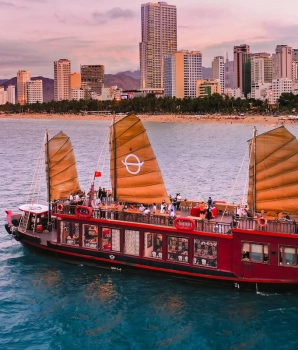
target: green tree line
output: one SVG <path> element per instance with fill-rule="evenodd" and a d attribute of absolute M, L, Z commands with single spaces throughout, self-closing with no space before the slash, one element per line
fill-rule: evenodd
<path fill-rule="evenodd" d="M 84 111 L 107 111 L 111 113 L 128 113 L 133 112 L 139 114 L 212 114 L 218 113 L 225 114 L 235 114 L 242 113 L 259 114 L 290 113 L 295 112 L 298 107 L 298 96 L 291 93 L 283 93 L 279 99 L 277 104 L 274 106 L 269 105 L 267 100 L 264 101 L 252 99 L 243 99 L 224 96 L 217 94 L 208 97 L 200 98 L 185 98 L 183 99 L 166 97 L 164 98 L 157 98 L 153 96 L 139 97 L 131 99 L 103 101 L 93 100 L 89 100 L 71 101 L 67 100 L 55 102 L 41 103 L 22 105 L 17 104 L 13 105 L 8 103 L 0 106 L 0 111 L 14 113 L 20 113 L 24 112 L 28 113 L 81 113 Z"/>

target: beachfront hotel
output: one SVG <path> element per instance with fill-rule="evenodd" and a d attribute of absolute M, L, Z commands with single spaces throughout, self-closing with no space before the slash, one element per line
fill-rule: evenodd
<path fill-rule="evenodd" d="M 27 102 L 26 83 L 30 81 L 31 80 L 31 76 L 30 71 L 26 70 L 19 70 L 17 73 L 17 100 L 20 105 L 25 105 Z"/>
<path fill-rule="evenodd" d="M 248 83 L 245 78 L 246 75 L 246 77 L 250 75 L 250 72 L 246 72 L 250 67 L 249 59 L 251 55 L 250 53 L 250 49 L 249 45 L 245 44 L 243 44 L 238 46 L 234 46 L 234 88 L 236 89 L 240 89 L 240 90 L 242 94 L 245 90 L 245 86 L 246 84 L 246 88 Z M 249 88 L 250 90 L 250 85 Z"/>
<path fill-rule="evenodd" d="M 71 61 L 67 59 L 61 59 L 59 60 L 54 62 L 54 100 L 57 101 L 66 100 L 70 100 L 70 83 L 71 65 Z"/>
<path fill-rule="evenodd" d="M 96 93 L 97 96 L 100 96 L 102 94 L 102 90 L 104 86 L 104 66 L 102 65 L 81 65 L 81 74 L 82 88 L 91 92 L 89 93 Z"/>
<path fill-rule="evenodd" d="M 221 86 L 221 93 L 224 94 L 225 86 L 225 64 L 224 57 L 222 56 L 218 56 L 214 58 L 212 62 L 212 79 L 217 79 L 219 82 Z"/>
<path fill-rule="evenodd" d="M 166 2 L 160 2 L 156 3 L 147 3 L 141 5 L 141 43 L 139 44 L 140 58 L 140 88 L 164 88 L 164 56 L 174 54 L 177 50 L 177 13 L 176 6 L 167 4 Z"/>
<path fill-rule="evenodd" d="M 202 55 L 200 51 L 191 51 L 183 50 L 175 53 L 171 55 L 166 55 L 164 58 L 164 95 L 168 97 L 187 98 L 196 98 L 196 81 L 202 79 Z"/>
<path fill-rule="evenodd" d="M 37 103 L 43 103 L 43 81 L 41 80 L 33 80 L 26 83 L 26 96 L 27 104 Z"/>
<path fill-rule="evenodd" d="M 277 45 L 276 47 L 275 54 L 272 54 L 273 64 L 273 79 L 292 79 L 292 48 L 286 45 Z"/>
<path fill-rule="evenodd" d="M 7 102 L 12 103 L 10 104 L 14 104 L 16 103 L 15 94 L 15 85 L 9 85 L 7 88 Z"/>

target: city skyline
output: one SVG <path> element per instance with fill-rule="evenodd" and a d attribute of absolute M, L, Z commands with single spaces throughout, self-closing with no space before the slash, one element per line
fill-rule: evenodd
<path fill-rule="evenodd" d="M 0 78 L 12 78 L 19 69 L 31 71 L 32 76 L 41 75 L 53 78 L 53 62 L 62 58 L 70 59 L 72 63 L 72 71 L 79 71 L 81 64 L 103 64 L 106 68 L 106 73 L 115 73 L 126 70 L 139 70 L 139 49 L 141 21 L 141 5 L 148 1 L 133 0 L 124 4 L 118 0 L 112 0 L 103 3 L 96 0 L 90 0 L 87 7 L 83 1 L 33 0 L 0 0 L 1 28 L 2 35 L 0 41 Z M 224 5 L 221 0 L 214 0 L 211 5 L 207 0 L 187 0 L 183 1 L 174 0 L 166 2 L 177 7 L 178 38 L 178 50 L 202 51 L 203 66 L 210 67 L 214 57 L 229 53 L 229 59 L 233 60 L 233 46 L 247 43 L 253 52 L 262 52 L 274 53 L 276 45 L 285 44 L 298 49 L 298 39 L 295 35 L 297 27 L 295 16 L 298 3 L 286 0 L 281 3 L 276 3 L 266 0 L 261 3 L 253 0 L 248 3 L 239 3 L 234 0 L 227 0 Z"/>

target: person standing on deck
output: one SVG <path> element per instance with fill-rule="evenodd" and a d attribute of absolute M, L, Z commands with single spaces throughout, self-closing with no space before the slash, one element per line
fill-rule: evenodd
<path fill-rule="evenodd" d="M 102 189 L 100 186 L 98 190 L 97 196 L 101 201 L 102 198 Z"/>
<path fill-rule="evenodd" d="M 207 203 L 208 205 L 208 209 L 213 207 L 213 201 L 211 197 L 210 196 Z"/>
<path fill-rule="evenodd" d="M 107 197 L 107 193 L 104 187 L 102 190 L 102 195 L 101 199 L 103 204 L 106 204 Z"/>
<path fill-rule="evenodd" d="M 180 210 L 181 202 L 182 198 L 180 193 L 177 193 L 176 200 L 177 198 L 177 203 L 176 206 L 178 212 Z"/>

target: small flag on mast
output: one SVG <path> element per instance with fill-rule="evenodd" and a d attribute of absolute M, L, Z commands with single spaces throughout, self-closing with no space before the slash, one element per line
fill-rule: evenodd
<path fill-rule="evenodd" d="M 101 177 L 101 172 L 97 171 L 95 171 L 94 175 L 94 179 L 96 177 Z"/>

